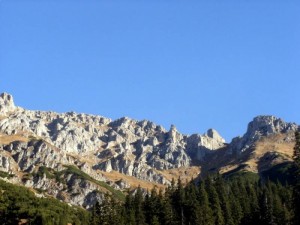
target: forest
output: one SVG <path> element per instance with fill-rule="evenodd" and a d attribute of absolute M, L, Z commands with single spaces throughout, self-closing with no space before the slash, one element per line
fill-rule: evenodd
<path fill-rule="evenodd" d="M 259 179 L 255 174 L 247 173 L 243 173 L 227 179 L 219 175 L 207 177 L 198 184 L 191 182 L 184 187 L 181 181 L 173 182 L 171 186 L 164 192 L 153 189 L 143 197 L 141 189 L 138 189 L 134 195 L 128 194 L 124 203 L 117 202 L 108 195 L 105 201 L 96 205 L 92 211 L 91 219 L 91 225 L 104 224 L 118 225 L 116 224 L 136 225 L 238 225 L 236 224 L 250 225 L 254 224 L 271 225 L 293 224 L 294 217 L 293 206 L 293 194 L 291 186 L 287 186 L 283 185 L 279 182 Z"/>

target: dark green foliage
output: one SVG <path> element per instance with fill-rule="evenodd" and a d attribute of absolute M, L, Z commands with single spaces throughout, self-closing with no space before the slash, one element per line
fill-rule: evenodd
<path fill-rule="evenodd" d="M 216 187 L 214 183 L 213 178 L 209 176 L 205 181 L 206 189 L 208 193 L 209 199 L 209 203 L 211 210 L 212 208 L 213 214 L 214 224 L 217 225 L 221 225 L 225 224 L 225 223 L 222 210 L 221 208 L 219 196 L 217 192 Z"/>
<path fill-rule="evenodd" d="M 283 184 L 287 184 L 294 185 L 295 183 L 295 177 L 296 168 L 294 164 L 290 162 L 286 162 L 274 166 L 268 170 L 262 172 L 261 175 L 263 178 L 268 179 L 269 179 L 274 182 L 277 182 L 277 180 Z"/>
<path fill-rule="evenodd" d="M 120 224 L 139 225 L 145 224 L 150 225 L 214 225 L 218 224 L 229 225 L 291 225 L 293 220 L 292 215 L 293 208 L 291 203 L 292 199 L 292 192 L 290 186 L 283 186 L 280 182 L 275 183 L 269 180 L 258 180 L 257 177 L 250 173 L 245 173 L 240 176 L 236 174 L 225 179 L 220 176 L 211 176 L 202 181 L 198 184 L 191 182 L 184 187 L 179 179 L 176 185 L 173 181 L 170 187 L 166 189 L 164 193 L 160 192 L 158 195 L 156 188 L 144 195 L 139 187 L 135 195 L 129 194 L 126 198 L 125 203 L 120 203 L 119 207 L 123 208 L 124 213 L 121 220 Z M 99 218 L 105 218 L 108 212 L 100 212 L 93 215 Z M 111 217 L 111 221 L 116 220 Z M 120 216 L 116 218 L 120 221 Z M 115 207 L 109 207 L 110 209 Z"/>
<path fill-rule="evenodd" d="M 209 200 L 207 192 L 205 188 L 204 182 L 200 182 L 199 186 L 199 190 L 197 198 L 198 201 L 200 206 L 200 211 L 198 212 L 199 216 L 199 224 L 203 224 L 212 225 L 214 224 L 213 212 L 209 205 Z"/>
<path fill-rule="evenodd" d="M 142 191 L 140 187 L 137 188 L 136 193 L 133 198 L 133 207 L 135 214 L 135 223 L 139 225 L 141 225 L 145 224 L 145 218 L 143 206 L 143 200 L 144 202 Z"/>
<path fill-rule="evenodd" d="M 300 224 L 300 132 L 296 130 L 295 135 L 295 141 L 296 141 L 294 149 L 294 154 L 293 159 L 294 157 L 295 172 L 295 184 L 293 190 L 293 199 L 294 215 L 295 219 L 294 220 L 294 224 Z"/>
<path fill-rule="evenodd" d="M 121 207 L 121 203 L 115 200 L 111 195 L 107 194 L 106 193 L 104 200 L 101 204 L 96 204 L 92 212 L 92 217 L 90 223 L 92 225 L 117 225 L 124 224 L 125 220 L 122 218 L 124 217 L 123 208 Z M 97 216 L 100 215 L 102 216 Z"/>
<path fill-rule="evenodd" d="M 75 207 L 71 207 L 64 203 L 52 198 L 38 198 L 30 191 L 27 188 L 10 184 L 0 180 L 0 224 L 7 225 L 12 225 L 17 224 L 22 219 L 26 219 L 28 222 L 28 224 L 55 225 L 65 224 L 69 223 L 83 225 L 88 224 L 89 217 L 89 213 L 81 208 Z"/>
<path fill-rule="evenodd" d="M 0 177 L 5 178 L 11 178 L 15 176 L 12 174 L 7 173 L 9 172 L 0 171 Z"/>

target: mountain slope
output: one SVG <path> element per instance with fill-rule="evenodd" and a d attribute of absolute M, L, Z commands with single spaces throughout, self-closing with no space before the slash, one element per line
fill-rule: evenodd
<path fill-rule="evenodd" d="M 173 126 L 167 131 L 162 127 L 146 120 L 138 121 L 125 117 L 114 121 L 104 117 L 71 112 L 67 113 L 61 113 L 26 110 L 15 106 L 11 95 L 4 93 L 0 95 L 0 170 L 14 175 L 9 181 L 40 190 L 46 195 L 54 196 L 67 202 L 89 208 L 97 201 L 101 201 L 104 193 L 108 192 L 117 196 L 122 199 L 124 195 L 121 191 L 135 188 L 139 185 L 147 190 L 156 185 L 162 188 L 170 183 L 173 178 L 191 179 L 214 171 L 227 172 L 238 169 L 249 170 L 255 172 L 261 172 L 279 163 L 290 161 L 294 142 L 293 132 L 299 127 L 293 123 L 286 123 L 280 119 L 270 116 L 259 116 L 249 123 L 247 132 L 244 136 L 235 138 L 229 144 L 213 129 L 208 130 L 206 134 L 183 135 Z"/>

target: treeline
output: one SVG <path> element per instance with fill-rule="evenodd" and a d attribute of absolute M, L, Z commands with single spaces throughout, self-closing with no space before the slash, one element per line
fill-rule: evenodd
<path fill-rule="evenodd" d="M 137 189 L 136 194 L 128 194 L 124 203 L 119 202 L 107 195 L 105 201 L 95 206 L 92 211 L 91 222 L 92 225 L 102 225 L 106 224 L 115 225 L 213 225 L 236 225 L 240 224 L 245 225 L 278 225 L 293 224 L 293 215 L 292 192 L 291 188 L 268 180 L 264 181 L 253 178 L 256 175 L 246 174 L 229 179 L 225 179 L 221 176 L 208 177 L 196 185 L 193 181 L 184 187 L 181 181 L 174 182 L 164 193 L 155 189 L 143 196 L 141 188 Z"/>
<path fill-rule="evenodd" d="M 220 175 L 216 176 L 210 176 L 198 183 L 193 182 L 183 185 L 181 180 L 174 181 L 164 192 L 155 188 L 145 195 L 141 188 L 138 188 L 135 193 L 128 194 L 124 202 L 119 200 L 111 195 L 107 194 L 104 200 L 101 204 L 97 203 L 90 212 L 84 210 L 78 207 L 71 207 L 55 199 L 50 198 L 37 198 L 31 191 L 26 188 L 10 184 L 0 180 L 0 224 L 7 225 L 14 224 L 18 224 L 22 221 L 24 224 L 45 225 L 65 225 L 69 223 L 73 225 L 102 225 L 106 224 L 113 225 L 207 225 L 225 225 L 252 224 L 275 225 L 294 224 L 295 216 L 294 218 L 293 194 L 291 186 L 284 186 L 277 182 L 258 180 L 257 174 L 245 173 L 229 178 L 224 178 Z"/>

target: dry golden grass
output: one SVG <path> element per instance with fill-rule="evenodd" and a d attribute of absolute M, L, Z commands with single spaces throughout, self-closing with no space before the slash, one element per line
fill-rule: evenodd
<path fill-rule="evenodd" d="M 107 172 L 105 172 L 101 171 L 101 174 L 108 179 L 115 182 L 121 180 L 121 179 L 123 180 L 130 185 L 132 189 L 136 188 L 139 186 L 144 189 L 146 189 L 150 190 L 156 186 L 158 189 L 162 189 L 166 188 L 166 186 L 161 184 L 153 183 L 146 181 L 138 179 L 136 177 L 125 175 L 115 171 Z"/>
<path fill-rule="evenodd" d="M 266 153 L 266 152 L 273 151 L 283 154 L 289 157 L 292 157 L 293 153 L 294 142 L 287 142 L 283 140 L 288 136 L 284 134 L 277 134 L 266 138 L 264 138 L 257 142 L 255 148 L 255 152 L 257 156 L 262 155 Z"/>
<path fill-rule="evenodd" d="M 7 118 L 7 116 L 1 115 L 0 116 L 0 120 L 2 120 L 6 118 Z"/>
<path fill-rule="evenodd" d="M 183 167 L 172 169 L 160 171 L 155 171 L 163 175 L 166 179 L 170 181 L 173 179 L 177 180 L 180 176 L 180 178 L 183 182 L 183 183 L 187 181 L 187 182 L 191 180 L 193 178 L 197 178 L 200 173 L 201 170 L 200 167 L 196 166 L 191 166 L 193 167 Z"/>
<path fill-rule="evenodd" d="M 257 142 L 254 149 L 253 155 L 249 161 L 248 160 L 249 165 L 253 166 L 257 165 L 259 159 L 264 156 L 267 152 L 276 152 L 283 156 L 284 156 L 285 159 L 292 159 L 293 152 L 294 142 L 285 142 L 284 139 L 288 136 L 284 134 L 277 134 L 269 137 L 264 138 Z"/>
<path fill-rule="evenodd" d="M 291 137 L 291 134 L 275 134 L 270 136 L 262 138 L 262 139 L 256 142 L 254 148 L 245 152 L 245 155 L 236 162 L 228 163 L 223 163 L 224 166 L 220 165 L 220 172 L 225 173 L 236 169 L 240 165 L 244 163 L 245 167 L 244 169 L 248 171 L 255 172 L 261 171 L 270 167 L 270 165 L 281 163 L 285 161 L 293 160 L 292 159 L 294 143 L 293 141 L 286 141 L 286 139 Z M 273 159 L 265 160 L 261 160 L 266 154 L 271 152 L 276 154 L 277 153 L 279 157 Z"/>
<path fill-rule="evenodd" d="M 238 165 L 236 164 L 232 165 L 225 166 L 219 169 L 221 170 L 219 172 L 222 174 L 233 170 L 238 168 Z"/>
<path fill-rule="evenodd" d="M 28 140 L 28 138 L 23 136 L 24 135 L 18 134 L 14 134 L 16 135 L 1 135 L 0 138 L 0 144 L 6 145 L 11 143 L 12 142 L 16 141 L 27 142 Z"/>

